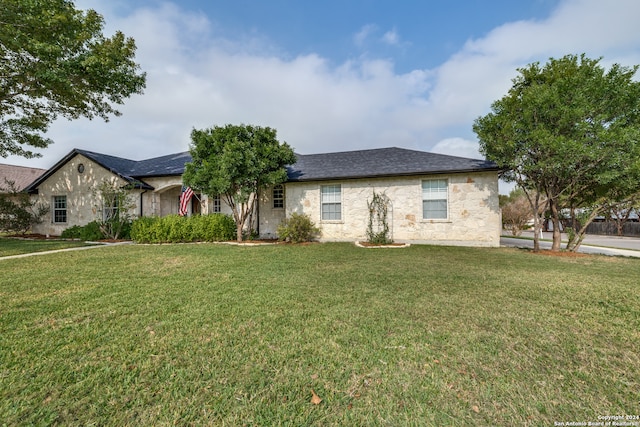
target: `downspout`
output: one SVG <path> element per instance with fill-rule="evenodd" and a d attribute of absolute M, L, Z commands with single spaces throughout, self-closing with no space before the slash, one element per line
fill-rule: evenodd
<path fill-rule="evenodd" d="M 142 217 L 143 217 L 143 194 L 144 194 L 148 191 L 146 190 L 145 190 L 140 193 L 140 211 L 139 216 Z"/>

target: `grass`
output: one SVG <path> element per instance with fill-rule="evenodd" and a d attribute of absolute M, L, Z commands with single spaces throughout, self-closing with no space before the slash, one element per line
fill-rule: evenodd
<path fill-rule="evenodd" d="M 7 238 L 0 237 L 0 257 L 25 254 L 28 253 L 39 252 L 71 248 L 90 245 L 85 242 L 68 240 L 39 240 Z"/>
<path fill-rule="evenodd" d="M 594 422 L 605 415 L 637 415 L 640 404 L 640 288 L 640 260 L 599 256 L 553 258 L 515 249 L 485 249 L 419 246 L 389 250 L 360 249 L 348 244 L 283 245 L 250 247 L 201 244 L 193 245 L 125 246 L 0 261 L 0 420 L 8 425 L 533 425 L 552 425 L 556 422 Z M 311 402 L 312 390 L 323 400 L 317 405 Z"/>

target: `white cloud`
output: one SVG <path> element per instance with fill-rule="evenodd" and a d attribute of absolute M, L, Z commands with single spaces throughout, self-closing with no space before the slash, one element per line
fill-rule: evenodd
<path fill-rule="evenodd" d="M 479 151 L 479 146 L 477 141 L 472 141 L 457 137 L 452 138 L 447 138 L 440 141 L 433 146 L 430 151 L 437 153 L 469 158 L 482 159 L 483 157 Z"/>
<path fill-rule="evenodd" d="M 400 43 L 400 37 L 399 35 L 395 29 L 388 31 L 383 35 L 382 40 L 385 44 L 392 45 L 392 46 L 399 45 Z"/>
<path fill-rule="evenodd" d="M 354 42 L 357 47 L 362 47 L 370 36 L 377 30 L 377 26 L 373 24 L 367 24 L 362 27 L 354 36 Z"/>
<path fill-rule="evenodd" d="M 284 55 L 267 39 L 253 34 L 242 40 L 230 40 L 218 35 L 214 24 L 201 14 L 188 12 L 169 2 L 156 9 L 136 9 L 124 18 L 118 18 L 110 11 L 128 4 L 93 0 L 85 0 L 81 7 L 91 6 L 102 12 L 110 28 L 118 28 L 135 39 L 138 46 L 137 59 L 149 76 L 145 95 L 132 97 L 121 108 L 123 115 L 106 123 L 84 120 L 58 122 L 51 129 L 51 137 L 56 141 L 39 160 L 12 159 L 13 163 L 49 167 L 74 147 L 83 148 L 137 159 L 187 150 L 191 129 L 231 123 L 243 123 L 270 126 L 277 129 L 279 138 L 286 141 L 301 153 L 397 146 L 479 158 L 474 135 L 471 130 L 474 118 L 489 112 L 490 103 L 506 94 L 517 68 L 533 61 L 545 62 L 548 57 L 585 52 L 591 57 L 604 56 L 607 63 L 618 62 L 627 65 L 640 63 L 640 28 L 633 19 L 640 15 L 640 2 L 626 0 L 604 3 L 599 0 L 565 0 L 547 20 L 508 23 L 493 30 L 484 37 L 469 41 L 437 69 L 397 73 L 391 60 L 358 57 L 338 64 L 317 54 L 294 56 Z M 378 29 L 372 24 L 361 28 L 353 41 L 362 47 Z M 401 42 L 394 29 L 387 33 L 388 42 Z"/>

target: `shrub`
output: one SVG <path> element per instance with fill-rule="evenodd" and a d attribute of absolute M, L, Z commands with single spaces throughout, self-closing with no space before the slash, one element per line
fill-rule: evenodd
<path fill-rule="evenodd" d="M 304 214 L 293 213 L 290 217 L 282 221 L 277 230 L 279 240 L 296 243 L 311 241 L 319 235 L 320 231 L 311 220 L 308 215 Z"/>
<path fill-rule="evenodd" d="M 177 215 L 171 215 L 163 217 L 142 217 L 133 222 L 130 233 L 132 240 L 141 243 L 155 243 L 209 241 L 224 241 L 231 240 L 235 237 L 236 229 L 235 223 L 230 216 L 222 214 L 211 214 L 209 215 L 200 215 L 189 217 L 181 217 Z"/>
<path fill-rule="evenodd" d="M 100 225 L 97 221 L 93 221 L 84 226 L 73 226 L 66 229 L 61 233 L 61 238 L 79 239 L 85 241 L 95 241 L 105 239 L 106 235 L 101 231 Z"/>
<path fill-rule="evenodd" d="M 70 227 L 62 231 L 61 236 L 62 238 L 69 239 L 80 239 L 82 227 L 80 226 L 75 225 L 75 226 Z"/>
<path fill-rule="evenodd" d="M 0 231 L 15 232 L 26 233 L 33 225 L 41 223 L 48 212 L 49 208 L 43 205 L 30 200 L 29 194 L 18 191 L 14 181 L 10 181 L 5 178 L 4 183 L 0 183 Z"/>

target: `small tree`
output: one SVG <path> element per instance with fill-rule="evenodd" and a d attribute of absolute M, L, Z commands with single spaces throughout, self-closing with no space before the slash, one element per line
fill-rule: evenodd
<path fill-rule="evenodd" d="M 30 230 L 33 225 L 41 223 L 45 215 L 49 212 L 49 208 L 41 204 L 31 201 L 29 194 L 19 191 L 16 187 L 14 181 L 5 179 L 4 185 L 0 185 L 0 231 L 24 233 Z"/>
<path fill-rule="evenodd" d="M 609 203 L 604 206 L 604 215 L 607 220 L 613 222 L 616 227 L 617 236 L 622 236 L 623 234 L 624 225 L 629 221 L 633 212 L 640 213 L 640 193 L 637 193 L 618 203 Z"/>
<path fill-rule="evenodd" d="M 253 214 L 258 194 L 262 190 L 285 181 L 287 177 L 286 165 L 295 163 L 296 159 L 293 151 L 286 142 L 281 144 L 276 137 L 276 130 L 266 127 L 246 125 L 228 125 L 202 130 L 193 130 L 191 134 L 192 142 L 190 146 L 192 161 L 186 165 L 183 180 L 185 184 L 210 196 L 220 195 L 231 208 L 237 229 L 237 240 L 242 241 L 244 228 L 248 218 Z"/>
<path fill-rule="evenodd" d="M 502 220 L 504 228 L 508 228 L 513 236 L 519 236 L 526 227 L 529 222 L 533 221 L 534 217 L 534 212 L 525 193 L 522 189 L 516 188 L 510 192 L 509 196 L 501 197 Z"/>
<path fill-rule="evenodd" d="M 391 202 L 386 193 L 377 193 L 373 191 L 372 199 L 367 201 L 367 204 L 369 212 L 369 219 L 366 234 L 369 243 L 378 244 L 387 244 L 392 243 L 388 221 L 388 215 Z"/>
<path fill-rule="evenodd" d="M 135 202 L 130 193 L 130 186 L 126 186 L 122 187 L 113 182 L 108 180 L 103 180 L 95 189 L 95 197 L 97 202 L 96 209 L 97 221 L 103 234 L 110 239 L 117 239 L 122 236 L 123 231 L 131 224 L 133 217 L 130 211 L 136 207 Z"/>

